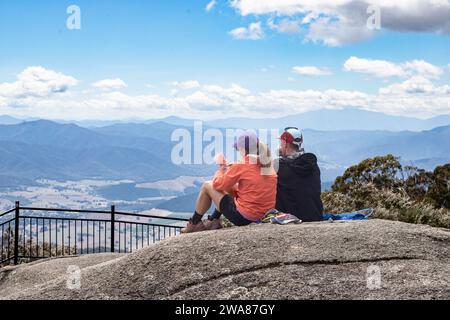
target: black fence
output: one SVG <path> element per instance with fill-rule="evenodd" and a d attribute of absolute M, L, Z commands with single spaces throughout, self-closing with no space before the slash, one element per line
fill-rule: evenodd
<path fill-rule="evenodd" d="M 29 207 L 21 207 L 18 201 L 14 208 L 0 215 L 0 266 L 6 264 L 26 262 L 49 257 L 107 252 L 128 253 L 169 237 L 178 235 L 188 219 L 183 218 L 159 216 L 116 211 L 115 206 L 111 206 L 110 211 L 37 208 Z"/>

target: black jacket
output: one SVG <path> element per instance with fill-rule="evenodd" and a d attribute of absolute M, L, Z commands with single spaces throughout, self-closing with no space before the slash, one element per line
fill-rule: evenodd
<path fill-rule="evenodd" d="M 294 158 L 279 158 L 278 178 L 276 204 L 276 209 L 282 212 L 293 214 L 303 221 L 321 221 L 323 212 L 323 205 L 320 197 L 321 193 L 321 185 L 320 170 L 317 163 L 317 157 L 311 153 L 306 153 Z"/>

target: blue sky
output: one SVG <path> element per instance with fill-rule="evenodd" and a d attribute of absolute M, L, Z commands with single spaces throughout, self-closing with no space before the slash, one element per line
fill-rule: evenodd
<path fill-rule="evenodd" d="M 421 0 L 411 0 L 418 5 L 415 12 L 400 0 L 397 8 L 384 8 L 386 1 L 378 1 L 381 14 L 381 30 L 369 31 L 365 23 L 367 16 L 353 1 L 342 1 L 342 6 L 330 5 L 323 1 L 311 6 L 311 1 L 259 0 L 204 1 L 200 0 L 142 1 L 99 0 L 93 1 L 19 1 L 0 2 L 0 114 L 29 115 L 52 118 L 147 118 L 153 115 L 160 117 L 172 114 L 210 118 L 233 116 L 240 114 L 257 117 L 269 114 L 282 115 L 324 108 L 342 108 L 347 106 L 395 114 L 409 113 L 413 116 L 424 117 L 450 113 L 449 93 L 450 67 L 450 4 L 435 8 Z M 67 8 L 72 4 L 81 9 L 81 30 L 70 30 L 66 28 Z M 98 86 L 92 85 L 102 80 L 120 80 L 121 85 L 110 81 Z M 304 19 L 310 13 L 314 20 L 307 24 Z M 385 68 L 393 68 L 392 73 L 382 74 Z M 425 17 L 435 15 L 432 23 Z"/>

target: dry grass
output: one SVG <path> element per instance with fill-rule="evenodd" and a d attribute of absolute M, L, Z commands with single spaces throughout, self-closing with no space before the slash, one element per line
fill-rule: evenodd
<path fill-rule="evenodd" d="M 379 190 L 370 184 L 355 186 L 345 194 L 338 192 L 323 192 L 322 198 L 326 212 L 334 213 L 349 212 L 366 208 L 374 208 L 375 212 L 373 217 L 383 219 L 400 221 L 419 224 L 425 224 L 436 227 L 450 228 L 450 210 L 442 208 L 438 210 L 431 205 L 425 202 L 417 202 L 410 199 L 402 189 L 394 190 Z"/>

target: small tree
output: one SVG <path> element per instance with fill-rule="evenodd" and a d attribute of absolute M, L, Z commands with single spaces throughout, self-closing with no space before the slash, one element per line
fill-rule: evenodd
<path fill-rule="evenodd" d="M 331 189 L 336 192 L 341 192 L 345 193 L 357 186 L 369 184 L 373 184 L 378 189 L 392 189 L 397 187 L 402 183 L 398 173 L 402 172 L 402 167 L 398 158 L 390 154 L 384 156 L 376 157 L 364 160 L 358 164 L 350 167 L 346 170 L 342 176 L 337 177 Z"/>
<path fill-rule="evenodd" d="M 322 197 L 326 212 L 334 213 L 348 211 L 359 210 L 363 208 L 371 207 L 375 209 L 375 217 L 414 223 L 421 223 L 439 227 L 450 228 L 450 179 L 450 164 L 436 167 L 434 171 L 430 172 L 411 166 L 402 167 L 398 159 L 391 155 L 364 160 L 358 164 L 347 169 L 344 174 L 336 179 L 331 192 L 323 192 Z"/>
<path fill-rule="evenodd" d="M 422 202 L 420 201 L 424 201 L 431 186 L 434 180 L 434 176 L 433 173 L 420 169 L 416 167 L 406 166 L 404 170 L 409 175 L 405 179 L 405 190 L 408 195 L 412 200 Z"/>
<path fill-rule="evenodd" d="M 429 188 L 425 197 L 432 202 L 435 207 L 440 208 L 445 208 L 450 209 L 450 164 L 444 164 L 446 165 L 436 167 L 433 173 L 433 178 Z"/>

